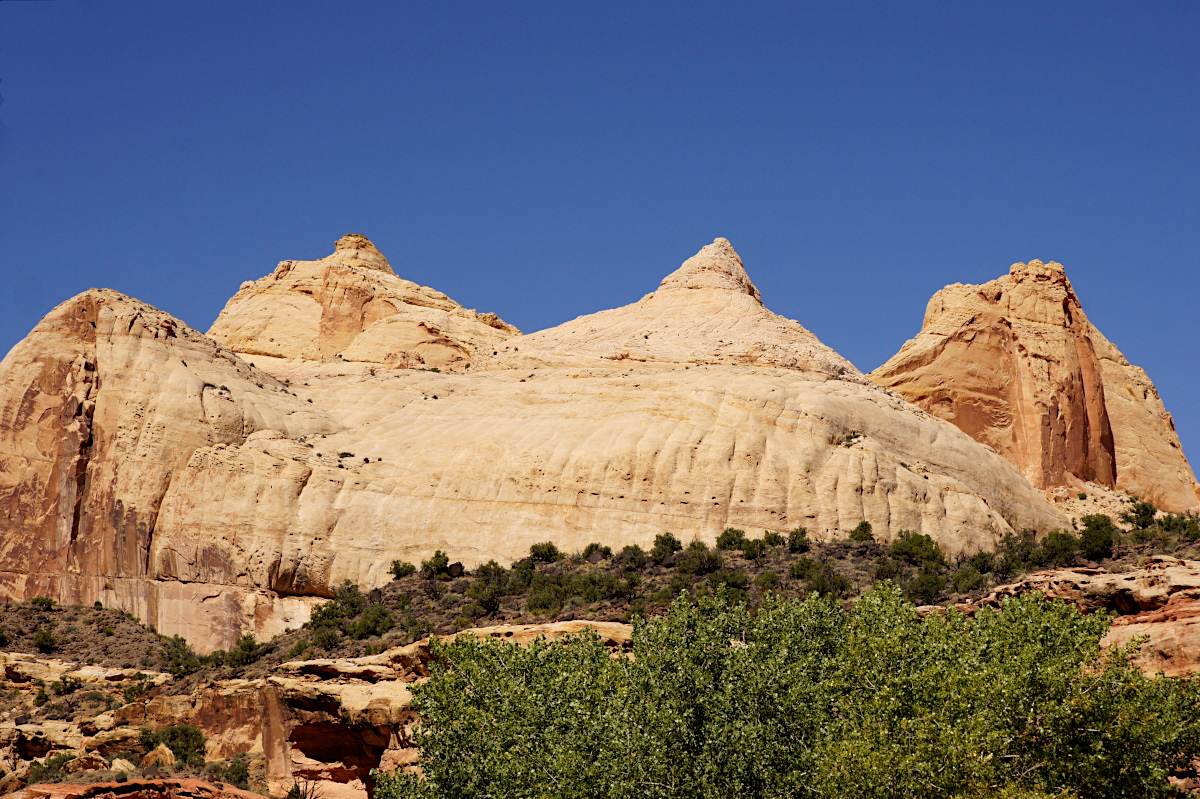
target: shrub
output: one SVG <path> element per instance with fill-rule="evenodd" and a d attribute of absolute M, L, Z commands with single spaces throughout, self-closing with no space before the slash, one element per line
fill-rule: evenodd
<path fill-rule="evenodd" d="M 225 659 L 227 664 L 235 668 L 245 666 L 257 660 L 264 654 L 266 647 L 258 643 L 253 634 L 247 633 L 240 636 L 233 649 L 228 652 Z"/>
<path fill-rule="evenodd" d="M 389 572 L 393 578 L 397 580 L 415 573 L 418 568 L 413 564 L 398 560 L 393 560 L 389 568 Z"/>
<path fill-rule="evenodd" d="M 209 775 L 213 780 L 230 784 L 243 790 L 248 790 L 250 776 L 246 753 L 235 755 L 232 759 L 219 763 L 213 763 L 209 765 Z"/>
<path fill-rule="evenodd" d="M 745 532 L 739 528 L 727 527 L 717 538 L 716 543 L 716 547 L 721 550 L 736 550 L 741 549 L 745 538 Z"/>
<path fill-rule="evenodd" d="M 805 580 L 815 574 L 818 568 L 818 564 L 810 558 L 805 557 L 801 557 L 791 564 L 789 568 L 789 578 Z"/>
<path fill-rule="evenodd" d="M 322 627 L 317 630 L 312 639 L 313 645 L 327 652 L 333 650 L 341 644 L 343 636 L 339 628 L 333 627 Z"/>
<path fill-rule="evenodd" d="M 6 647 L 12 642 L 6 630 L 0 628 L 0 647 Z"/>
<path fill-rule="evenodd" d="M 40 653 L 47 654 L 52 653 L 58 649 L 58 642 L 48 630 L 40 629 L 34 633 L 32 641 L 34 645 Z"/>
<path fill-rule="evenodd" d="M 913 580 L 906 586 L 906 594 L 911 601 L 919 605 L 931 604 L 940 596 L 946 585 L 946 577 L 934 567 L 927 564 Z"/>
<path fill-rule="evenodd" d="M 123 688 L 123 697 L 126 704 L 132 703 L 144 695 L 147 687 L 142 683 L 133 683 Z"/>
<path fill-rule="evenodd" d="M 852 530 L 849 536 L 851 541 L 863 543 L 874 543 L 875 541 L 872 531 L 872 525 L 867 521 L 863 521 Z"/>
<path fill-rule="evenodd" d="M 432 580 L 450 580 L 449 557 L 443 552 L 438 549 L 430 559 L 422 562 L 420 571 L 420 575 L 423 579 Z"/>
<path fill-rule="evenodd" d="M 891 546 L 892 556 L 915 566 L 921 566 L 928 564 L 939 566 L 944 564 L 944 556 L 940 547 L 929 535 L 916 533 L 912 531 L 902 530 Z"/>
<path fill-rule="evenodd" d="M 42 596 L 32 598 L 31 603 L 32 605 L 40 610 L 51 610 L 57 602 L 54 599 Z"/>
<path fill-rule="evenodd" d="M 1072 534 L 1061 531 L 1052 531 L 1046 537 L 1042 545 L 1045 560 L 1058 566 L 1067 566 L 1073 563 L 1080 546 L 1079 540 Z"/>
<path fill-rule="evenodd" d="M 679 571 L 689 574 L 700 575 L 708 574 L 716 571 L 722 567 L 723 560 L 718 550 L 710 550 L 704 542 L 697 540 L 692 542 L 688 546 L 677 559 L 676 564 Z"/>
<path fill-rule="evenodd" d="M 619 557 L 622 562 L 629 568 L 637 570 L 643 569 L 647 561 L 647 555 L 641 547 L 636 545 L 627 545 L 621 551 Z"/>
<path fill-rule="evenodd" d="M 842 598 L 851 591 L 852 585 L 849 579 L 837 573 L 827 564 L 822 564 L 806 579 L 806 589 L 811 594 L 819 594 Z"/>
<path fill-rule="evenodd" d="M 535 562 L 550 563 L 562 559 L 563 555 L 554 543 L 550 542 L 536 543 L 530 547 L 530 558 Z"/>
<path fill-rule="evenodd" d="M 669 557 L 683 548 L 681 543 L 677 537 L 670 533 L 664 533 L 656 536 L 654 544 L 649 554 L 650 559 L 656 564 L 660 564 Z"/>
<path fill-rule="evenodd" d="M 783 535 L 776 531 L 768 531 L 770 530 L 764 532 L 762 541 L 768 546 L 783 546 L 785 543 L 785 539 Z"/>
<path fill-rule="evenodd" d="M 602 559 L 610 559 L 612 555 L 612 551 L 610 547 L 593 542 L 588 544 L 583 551 L 583 559 L 588 559 L 595 554 L 599 554 Z"/>
<path fill-rule="evenodd" d="M 708 579 L 708 584 L 718 596 L 723 596 L 728 603 L 738 603 L 745 602 L 747 598 L 747 590 L 749 586 L 749 579 L 744 570 L 735 570 L 719 569 L 711 574 Z"/>
<path fill-rule="evenodd" d="M 40 688 L 34 699 L 34 703 L 35 707 L 41 707 L 49 702 L 50 698 L 44 688 Z"/>
<path fill-rule="evenodd" d="M 185 763 L 192 768 L 203 767 L 206 739 L 198 727 L 190 725 L 172 725 L 157 731 L 152 731 L 144 727 L 140 738 L 143 748 L 150 750 L 162 743 L 172 751 L 179 763 Z"/>
<path fill-rule="evenodd" d="M 764 591 L 776 589 L 780 581 L 778 574 L 774 571 L 766 571 L 759 575 L 755 579 L 755 584 Z"/>
<path fill-rule="evenodd" d="M 810 550 L 811 544 L 807 536 L 807 529 L 803 527 L 799 527 L 789 533 L 787 543 L 789 551 L 793 553 L 802 554 Z"/>
<path fill-rule="evenodd" d="M 61 781 L 63 774 L 63 767 L 77 757 L 72 753 L 63 752 L 46 758 L 43 763 L 34 762 L 30 769 L 26 778 L 27 783 L 31 785 L 39 783 L 52 783 Z"/>
<path fill-rule="evenodd" d="M 1134 503 L 1129 510 L 1122 514 L 1121 520 L 1134 528 L 1142 530 L 1154 528 L 1157 509 L 1153 503 L 1141 501 Z"/>
<path fill-rule="evenodd" d="M 955 572 L 951 580 L 952 589 L 955 594 L 964 594 L 969 593 L 984 584 L 985 580 L 983 576 L 977 569 L 972 566 L 968 565 Z"/>
<path fill-rule="evenodd" d="M 1195 518 L 1183 515 L 1167 514 L 1157 521 L 1164 532 L 1175 535 L 1187 542 L 1194 542 L 1200 538 L 1200 522 Z"/>
<path fill-rule="evenodd" d="M 1113 548 L 1119 537 L 1120 532 L 1109 516 L 1096 514 L 1083 516 L 1081 520 L 1085 526 L 1081 534 L 1079 544 L 1085 558 L 1095 561 L 1110 558 L 1113 553 Z"/>
<path fill-rule="evenodd" d="M 67 695 L 73 693 L 82 688 L 83 684 L 81 678 L 72 677 L 68 675 L 64 675 L 60 681 L 53 682 L 50 687 L 52 692 L 57 695 Z"/>
<path fill-rule="evenodd" d="M 764 540 L 760 539 L 743 539 L 741 549 L 742 556 L 748 559 L 756 561 L 764 555 L 767 550 L 767 546 Z"/>
<path fill-rule="evenodd" d="M 395 625 L 391 613 L 384 605 L 377 603 L 370 603 L 363 611 L 351 624 L 347 632 L 355 640 L 381 636 L 392 629 Z"/>

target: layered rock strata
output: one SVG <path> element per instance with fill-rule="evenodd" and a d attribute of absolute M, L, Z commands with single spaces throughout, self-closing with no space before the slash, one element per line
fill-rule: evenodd
<path fill-rule="evenodd" d="M 729 242 L 719 238 L 665 279 L 657 291 L 636 303 L 497 344 L 468 370 L 390 369 L 302 350 L 252 366 L 232 351 L 143 304 L 110 292 L 89 292 L 55 310 L 0 366 L 0 512 L 11 533 L 0 548 L 0 592 L 12 598 L 49 597 L 130 609 L 166 633 L 180 632 L 202 651 L 227 647 L 247 628 L 262 636 L 302 622 L 314 597 L 327 596 L 346 579 L 368 588 L 386 583 L 391 560 L 420 561 L 441 548 L 470 566 L 491 559 L 507 563 L 546 539 L 571 552 L 592 541 L 648 547 L 661 532 L 710 540 L 730 524 L 752 533 L 806 527 L 815 538 L 838 539 L 866 520 L 884 542 L 906 529 L 931 534 L 951 556 L 986 548 L 1011 530 L 1063 528 L 1069 521 L 1009 463 L 953 426 L 878 388 L 800 325 L 768 311 Z M 325 263 L 321 273 L 396 279 L 363 243 L 353 264 Z M 264 301 L 240 306 L 244 329 L 266 330 L 291 311 L 247 290 Z"/>
<path fill-rule="evenodd" d="M 1088 320 L 1061 264 L 1036 261 L 1014 264 L 1008 275 L 983 285 L 953 284 L 930 299 L 920 334 L 869 376 L 878 384 L 892 390 L 1006 456 L 1036 487 L 1075 486 L 1085 480 L 1129 492 L 1175 513 L 1200 509 L 1200 488 L 1185 457 L 1173 421 L 1146 372 L 1130 363 Z"/>
<path fill-rule="evenodd" d="M 227 304 L 207 335 L 242 355 L 285 360 L 319 360 L 331 358 L 401 368 L 463 368 L 505 340 L 521 333 L 494 315 L 466 309 L 442 293 L 398 277 L 383 254 L 364 235 L 350 234 L 337 241 L 333 255 L 314 261 L 282 261 L 271 275 L 245 284 Z"/>

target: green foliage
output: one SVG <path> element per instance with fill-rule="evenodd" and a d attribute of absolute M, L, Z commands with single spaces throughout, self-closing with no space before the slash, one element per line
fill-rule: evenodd
<path fill-rule="evenodd" d="M 919 605 L 931 604 L 940 596 L 946 585 L 946 577 L 934 566 L 926 564 L 919 573 L 905 588 L 905 592 L 909 599 Z"/>
<path fill-rule="evenodd" d="M 1119 540 L 1120 532 L 1109 516 L 1096 514 L 1083 516 L 1081 520 L 1085 526 L 1080 536 L 1080 547 L 1085 558 L 1095 561 L 1106 559 L 1112 557 L 1114 546 Z"/>
<path fill-rule="evenodd" d="M 999 560 L 997 567 L 998 575 L 1002 577 L 1016 574 L 1046 565 L 1049 561 L 1046 553 L 1036 542 L 1036 533 L 1032 530 L 1022 530 L 1020 534 L 1006 533 L 998 548 Z"/>
<path fill-rule="evenodd" d="M 0 647 L 7 647 L 11 642 L 10 636 L 8 634 L 7 630 L 0 628 Z"/>
<path fill-rule="evenodd" d="M 33 598 L 30 602 L 36 608 L 40 610 L 52 610 L 56 603 L 54 599 L 42 596 L 38 596 Z"/>
<path fill-rule="evenodd" d="M 1061 531 L 1053 531 L 1048 534 L 1043 542 L 1042 547 L 1044 552 L 1043 561 L 1059 566 L 1067 566 L 1073 564 L 1080 547 L 1080 542 L 1076 537 L 1069 533 Z"/>
<path fill-rule="evenodd" d="M 432 677 L 413 688 L 423 775 L 375 773 L 378 799 L 465 797 L 670 798 L 921 799 L 1040 799 L 1069 796 L 1155 799 L 1172 795 L 1168 774 L 1187 774 L 1200 750 L 1200 686 L 1193 681 L 1145 677 L 1130 661 L 1131 649 L 1100 651 L 1109 621 L 1033 595 L 1005 601 L 1000 610 L 982 609 L 973 620 L 954 610 L 921 618 L 892 585 L 864 594 L 849 611 L 825 596 L 800 602 L 767 597 L 756 614 L 719 596 L 680 599 L 665 617 L 635 620 L 631 658 L 613 658 L 594 631 L 551 643 L 542 639 L 525 648 L 488 637 L 433 641 Z"/>
<path fill-rule="evenodd" d="M 1200 539 L 1200 523 L 1193 517 L 1184 515 L 1166 514 L 1157 521 L 1164 533 L 1177 537 L 1185 542 L 1194 542 Z"/>
<path fill-rule="evenodd" d="M 786 541 L 783 535 L 776 531 L 771 531 L 769 530 L 764 532 L 762 541 L 768 546 L 775 547 L 784 545 Z"/>
<path fill-rule="evenodd" d="M 415 565 L 410 563 L 398 560 L 393 560 L 389 568 L 389 572 L 393 578 L 397 580 L 415 573 L 417 569 Z"/>
<path fill-rule="evenodd" d="M 716 550 L 710 550 L 704 542 L 695 539 L 676 559 L 676 565 L 679 571 L 686 574 L 701 575 L 713 573 L 722 567 L 723 561 L 721 554 Z"/>
<path fill-rule="evenodd" d="M 746 537 L 744 530 L 728 527 L 717 538 L 716 543 L 716 547 L 721 550 L 740 550 Z"/>
<path fill-rule="evenodd" d="M 744 570 L 737 570 L 721 569 L 712 573 L 708 579 L 708 584 L 717 595 L 723 595 L 730 603 L 745 602 L 748 596 L 749 579 Z"/>
<path fill-rule="evenodd" d="M 744 539 L 741 546 L 742 556 L 748 559 L 756 561 L 766 554 L 768 547 L 764 539 Z"/>
<path fill-rule="evenodd" d="M 669 557 L 683 548 L 681 543 L 677 537 L 670 533 L 664 533 L 656 536 L 654 544 L 649 554 L 650 559 L 656 564 L 660 564 Z"/>
<path fill-rule="evenodd" d="M 203 767 L 206 739 L 198 727 L 190 725 L 172 725 L 156 731 L 144 727 L 141 732 L 140 741 L 143 748 L 149 751 L 161 744 L 166 745 L 176 757 L 177 762 L 196 768 Z"/>
<path fill-rule="evenodd" d="M 530 547 L 530 557 L 534 562 L 549 563 L 562 559 L 563 555 L 554 543 L 550 542 L 536 543 Z"/>
<path fill-rule="evenodd" d="M 420 575 L 423 579 L 432 580 L 450 580 L 449 558 L 443 551 L 437 550 L 433 556 L 428 560 L 422 562 L 420 571 Z"/>
<path fill-rule="evenodd" d="M 648 557 L 645 551 L 639 545 L 627 545 L 621 551 L 619 555 L 620 560 L 630 569 L 639 570 L 645 567 Z"/>
<path fill-rule="evenodd" d="M 241 753 L 226 761 L 211 763 L 206 768 L 207 775 L 213 780 L 230 784 L 242 790 L 248 790 L 250 777 L 247 754 Z"/>
<path fill-rule="evenodd" d="M 817 594 L 839 598 L 848 595 L 852 588 L 852 584 L 849 579 L 838 573 L 828 564 L 820 564 L 806 579 L 806 588 L 809 594 Z"/>
<path fill-rule="evenodd" d="M 849 536 L 851 541 L 863 543 L 874 543 L 875 541 L 872 531 L 872 525 L 867 521 L 863 521 L 852 530 Z"/>
<path fill-rule="evenodd" d="M 593 554 L 599 554 L 603 560 L 612 558 L 612 551 L 610 547 L 593 542 L 588 544 L 582 553 L 585 560 L 590 558 Z"/>
<path fill-rule="evenodd" d="M 34 699 L 34 703 L 35 707 L 41 707 L 48 703 L 50 699 L 49 695 L 44 688 L 40 688 Z"/>
<path fill-rule="evenodd" d="M 234 648 L 227 653 L 224 661 L 229 665 L 235 667 L 241 667 L 249 664 L 259 659 L 266 652 L 266 647 L 258 642 L 252 634 L 246 633 L 239 638 Z"/>
<path fill-rule="evenodd" d="M 52 653 L 58 649 L 58 642 L 48 630 L 40 629 L 34 633 L 32 641 L 35 647 L 40 652 L 44 654 Z"/>
<path fill-rule="evenodd" d="M 52 692 L 57 695 L 67 695 L 73 693 L 82 688 L 83 683 L 80 678 L 64 675 L 60 681 L 53 682 L 50 687 Z"/>
<path fill-rule="evenodd" d="M 986 580 L 984 576 L 978 569 L 973 566 L 967 565 L 955 572 L 951 579 L 952 589 L 955 594 L 967 594 L 983 585 Z"/>
<path fill-rule="evenodd" d="M 944 565 L 944 556 L 940 547 L 929 535 L 916 533 L 912 531 L 902 530 L 891 546 L 892 556 L 917 567 L 928 565 L 937 566 Z"/>
<path fill-rule="evenodd" d="M 379 603 L 372 603 L 367 605 L 361 614 L 348 626 L 347 633 L 356 640 L 382 636 L 394 627 L 395 623 L 391 614 L 387 607 Z"/>
<path fill-rule="evenodd" d="M 1155 524 L 1155 517 L 1157 513 L 1157 509 L 1152 502 L 1139 501 L 1134 503 L 1129 510 L 1122 514 L 1121 520 L 1135 529 L 1144 530 L 1153 528 Z"/>
<path fill-rule="evenodd" d="M 64 775 L 63 767 L 72 760 L 76 759 L 76 754 L 63 752 L 46 758 L 44 762 L 40 763 L 34 762 L 28 773 L 26 780 L 29 785 L 41 783 L 52 783 L 61 781 Z"/>
<path fill-rule="evenodd" d="M 133 683 L 123 687 L 123 697 L 126 704 L 130 704 L 143 696 L 146 691 L 146 685 L 142 683 Z"/>
<path fill-rule="evenodd" d="M 778 574 L 774 571 L 766 571 L 756 577 L 754 582 L 758 587 L 764 591 L 776 589 L 779 585 L 780 581 Z"/>
<path fill-rule="evenodd" d="M 818 565 L 813 559 L 806 557 L 801 557 L 792 563 L 789 569 L 789 577 L 796 579 L 805 580 L 815 574 L 818 569 Z"/>
<path fill-rule="evenodd" d="M 808 552 L 811 548 L 811 543 L 807 536 L 807 529 L 803 527 L 799 527 L 789 533 L 787 540 L 787 544 L 789 552 L 800 554 Z"/>

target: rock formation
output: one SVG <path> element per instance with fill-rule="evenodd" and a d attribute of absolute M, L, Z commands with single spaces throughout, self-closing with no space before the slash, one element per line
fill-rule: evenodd
<path fill-rule="evenodd" d="M 869 377 L 1005 455 L 1036 487 L 1047 488 L 1088 481 L 1125 490 L 1174 513 L 1200 509 L 1200 488 L 1185 457 L 1171 417 L 1146 373 L 1133 365 L 1088 321 L 1060 263 L 1034 261 L 1012 265 L 1009 275 L 980 286 L 954 284 L 933 295 L 920 333 Z"/>
<path fill-rule="evenodd" d="M 273 273 L 255 282 L 247 282 L 227 304 L 207 335 L 238 353 L 265 362 L 264 358 L 315 360 L 330 358 L 407 368 L 424 367 L 467 367 L 480 353 L 521 332 L 494 315 L 467 310 L 442 293 L 397 277 L 386 258 L 364 235 L 350 234 L 337 241 L 333 255 L 314 261 L 282 261 Z"/>
<path fill-rule="evenodd" d="M 229 647 L 245 629 L 264 637 L 305 620 L 311 603 L 348 579 L 367 588 L 385 583 L 391 559 L 421 560 L 441 548 L 469 566 L 493 558 L 506 563 L 547 539 L 570 551 L 592 542 L 649 546 L 659 532 L 711 540 L 729 524 L 754 533 L 805 526 L 815 538 L 840 538 L 866 519 L 885 542 L 905 529 L 931 534 L 951 556 L 988 547 L 1010 530 L 1064 528 L 1068 520 L 1006 460 L 959 430 L 875 386 L 800 325 L 768 312 L 729 242 L 718 238 L 640 302 L 511 339 L 442 296 L 400 281 L 366 239 L 348 236 L 329 260 L 284 266 L 236 296 L 212 332 L 245 355 L 279 343 L 272 356 L 252 355 L 255 365 L 157 310 L 112 292 L 90 291 L 54 310 L 0 365 L 0 518 L 8 534 L 0 547 L 0 593 L 17 599 L 45 594 L 64 601 L 125 608 L 204 650 Z M 432 311 L 462 322 L 458 343 L 471 358 L 471 369 L 394 369 L 369 360 L 355 342 L 387 321 L 376 306 L 393 302 L 397 320 Z M 270 333 L 277 327 L 308 331 L 288 338 Z"/>

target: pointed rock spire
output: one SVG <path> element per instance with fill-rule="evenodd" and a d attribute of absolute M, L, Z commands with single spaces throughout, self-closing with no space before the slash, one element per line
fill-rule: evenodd
<path fill-rule="evenodd" d="M 337 241 L 335 245 L 335 252 L 329 259 L 351 266 L 378 270 L 390 274 L 395 274 L 387 259 L 366 236 L 359 234 L 347 234 Z"/>
<path fill-rule="evenodd" d="M 684 262 L 680 268 L 663 279 L 659 291 L 698 289 L 730 290 L 746 294 L 761 303 L 761 295 L 750 279 L 738 254 L 726 238 L 716 238 L 713 243 L 704 247 L 695 255 Z"/>

